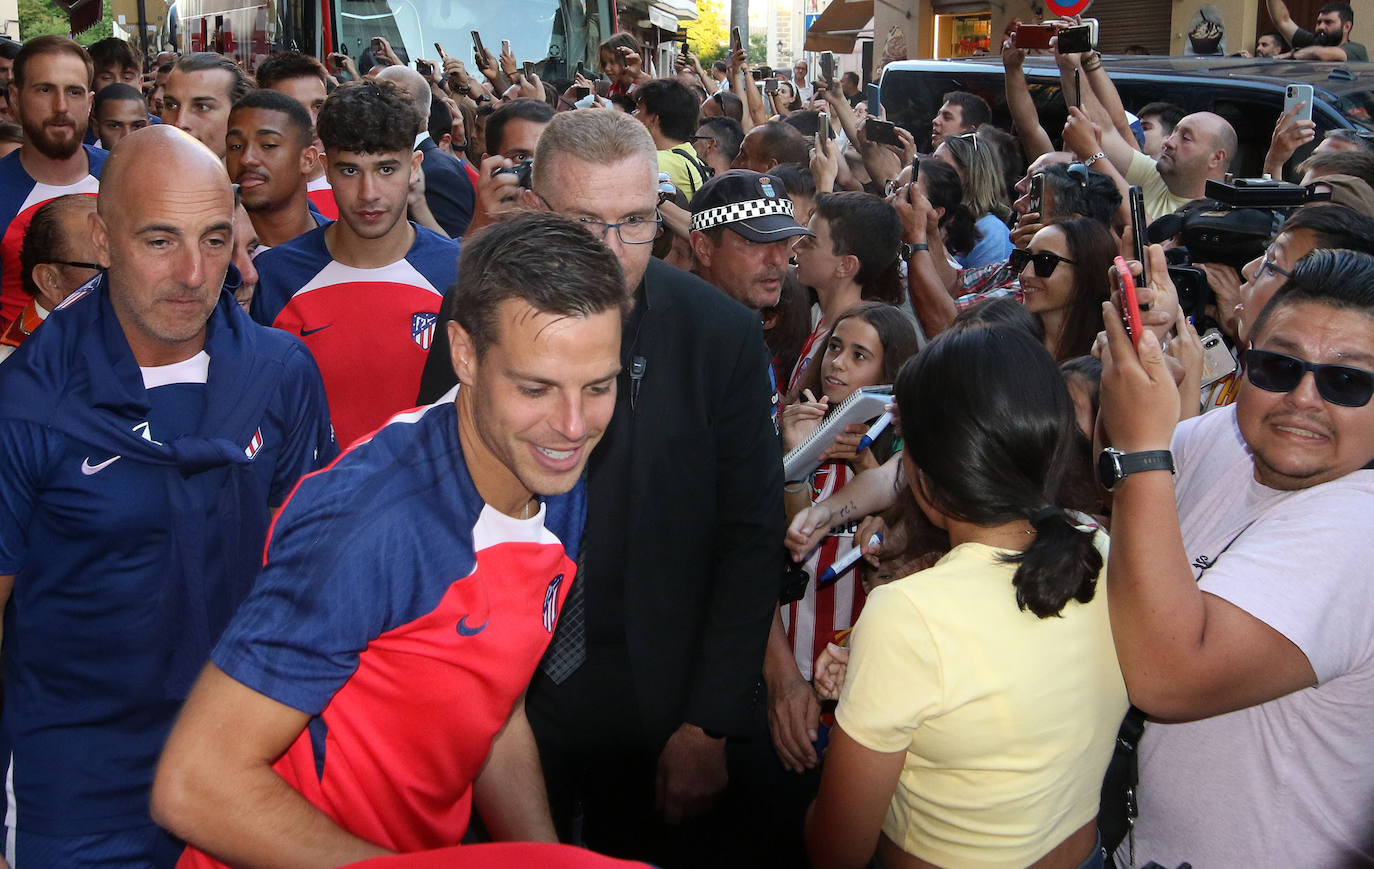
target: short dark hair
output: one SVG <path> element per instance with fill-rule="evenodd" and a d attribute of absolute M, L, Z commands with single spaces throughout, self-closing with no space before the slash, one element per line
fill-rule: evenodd
<path fill-rule="evenodd" d="M 46 202 L 36 210 L 26 231 L 20 250 L 21 284 L 25 292 L 32 296 L 37 296 L 37 287 L 32 277 L 33 269 L 38 265 L 68 258 L 70 249 L 63 222 L 65 216 L 79 206 L 85 206 L 94 203 L 94 197 L 87 194 L 67 194 Z"/>
<path fill-rule="evenodd" d="M 238 102 L 251 88 L 251 84 L 237 64 L 227 57 L 211 52 L 195 52 L 181 57 L 173 64 L 173 70 L 185 73 L 218 70 L 227 73 L 231 80 L 228 90 L 230 104 Z"/>
<path fill-rule="evenodd" d="M 1042 322 L 1026 309 L 1024 304 L 1012 297 L 1000 296 L 983 300 L 959 312 L 949 328 L 953 330 L 960 330 L 998 326 L 1020 329 L 1040 343 L 1044 343 L 1045 331 Z"/>
<path fill-rule="evenodd" d="M 743 101 L 736 95 L 728 92 L 721 91 L 711 95 L 710 99 L 716 100 L 724 116 L 742 124 L 744 109 Z"/>
<path fill-rule="evenodd" d="M 57 54 L 69 54 L 81 60 L 86 67 L 88 87 L 94 76 L 94 66 L 89 54 L 80 44 L 64 36 L 54 34 L 42 36 L 28 40 L 14 57 L 12 73 L 12 81 L 16 88 L 22 90 L 24 83 L 24 77 L 27 65 L 31 58 L 42 55 Z"/>
<path fill-rule="evenodd" d="M 814 199 L 817 193 L 815 180 L 808 165 L 793 163 L 775 165 L 768 173 L 781 181 L 789 198 L 795 202 L 798 197 L 802 197 Z"/>
<path fill-rule="evenodd" d="M 1327 151 L 1312 154 L 1298 166 L 1299 172 L 1304 173 L 1315 170 L 1324 174 L 1338 174 L 1355 176 L 1374 188 L 1374 151 Z"/>
<path fill-rule="evenodd" d="M 278 91 L 260 88 L 250 91 L 232 106 L 230 115 L 244 109 L 257 109 L 277 112 L 286 116 L 290 126 L 294 129 L 299 147 L 303 149 L 312 143 L 313 135 L 310 114 L 297 100 Z"/>
<path fill-rule="evenodd" d="M 446 103 L 436 96 L 431 99 L 427 125 L 427 130 L 431 138 L 437 143 L 446 135 L 451 135 L 453 118 L 452 112 Z"/>
<path fill-rule="evenodd" d="M 857 73 L 851 71 L 843 74 L 842 79 L 849 82 L 852 85 L 857 87 L 860 83 L 860 79 Z"/>
<path fill-rule="evenodd" d="M 1256 42 L 1261 38 L 1267 36 L 1275 40 L 1283 53 L 1290 51 L 1291 47 L 1288 41 L 1280 32 L 1271 30 L 1257 35 Z"/>
<path fill-rule="evenodd" d="M 95 93 L 92 110 L 93 114 L 98 115 L 102 106 L 111 101 L 132 101 L 144 103 L 143 96 L 139 90 L 121 82 L 116 82 L 110 84 Z"/>
<path fill-rule="evenodd" d="M 989 122 L 991 118 L 991 111 L 988 103 L 983 98 L 971 93 L 962 91 L 953 91 L 943 95 L 943 101 L 960 107 L 963 125 L 970 128 L 976 128 Z"/>
<path fill-rule="evenodd" d="M 314 57 L 295 51 L 283 51 L 270 54 L 257 68 L 255 76 L 259 88 L 269 89 L 280 82 L 298 78 L 314 77 L 319 79 L 327 89 L 330 83 L 328 74 L 323 65 Z"/>
<path fill-rule="evenodd" d="M 446 296 L 440 318 L 457 321 L 469 335 L 480 360 L 488 348 L 500 342 L 497 308 L 507 299 L 519 299 L 541 312 L 565 316 L 586 317 L 616 309 L 623 319 L 628 314 L 632 298 L 625 291 L 623 274 L 616 256 L 575 221 L 550 212 L 523 212 L 498 222 L 465 239 L 458 265 L 460 277 Z M 548 262 L 558 262 L 558 269 L 548 269 Z"/>
<path fill-rule="evenodd" d="M 673 79 L 656 79 L 639 85 L 632 94 L 637 106 L 646 112 L 657 116 L 660 128 L 667 138 L 682 141 L 689 140 L 695 131 L 700 105 L 688 87 Z"/>
<path fill-rule="evenodd" d="M 1347 128 L 1335 128 L 1326 131 L 1322 140 L 1329 139 L 1338 140 L 1353 145 L 1362 152 L 1374 153 L 1374 134 L 1366 134 L 1358 130 Z"/>
<path fill-rule="evenodd" d="M 702 119 L 699 128 L 705 128 L 715 141 L 722 155 L 727 161 L 732 162 L 738 154 L 744 137 L 744 132 L 739 121 L 728 117 L 711 116 Z"/>
<path fill-rule="evenodd" d="M 23 144 L 24 139 L 21 125 L 12 121 L 4 121 L 0 123 L 0 142 L 8 142 L 12 143 Z"/>
<path fill-rule="evenodd" d="M 23 46 L 23 43 L 4 37 L 0 37 L 0 59 L 12 60 L 16 58 Z"/>
<path fill-rule="evenodd" d="M 1277 290 L 1262 310 L 1250 330 L 1251 337 L 1258 336 L 1277 310 L 1285 306 L 1305 302 L 1313 302 L 1374 317 L 1374 257 L 1367 253 L 1342 249 L 1318 249 L 1310 252 L 1296 263 L 1287 282 Z"/>
<path fill-rule="evenodd" d="M 1047 182 L 1053 185 L 1051 200 L 1052 212 L 1044 217 L 1051 219 L 1071 218 L 1075 215 L 1094 219 L 1111 228 L 1113 219 L 1122 202 L 1120 191 L 1110 177 L 1100 172 L 1089 169 L 1080 181 L 1066 164 L 1050 164 L 1043 169 Z"/>
<path fill-rule="evenodd" d="M 87 50 L 95 69 L 104 69 L 115 66 L 122 70 L 128 67 L 138 68 L 140 64 L 135 52 L 127 42 L 114 36 L 110 36 L 97 41 L 88 46 Z"/>
<path fill-rule="evenodd" d="M 485 148 L 488 155 L 500 154 L 503 145 L 504 127 L 512 121 L 521 120 L 544 125 L 552 121 L 556 112 L 547 102 L 530 98 L 520 98 L 509 102 L 496 109 L 487 119 L 485 130 Z"/>
<path fill-rule="evenodd" d="M 1137 117 L 1142 118 L 1150 116 L 1157 117 L 1165 135 L 1171 134 L 1179 121 L 1186 115 L 1186 111 L 1175 103 L 1164 101 L 1153 101 L 1139 108 L 1135 113 Z"/>
<path fill-rule="evenodd" d="M 1018 606 L 1042 618 L 1058 615 L 1069 601 L 1091 602 L 1103 561 L 1092 530 L 1080 530 L 1069 514 L 1054 503 L 1073 456 L 1075 423 L 1072 400 L 1060 371 L 1042 344 L 1020 329 L 994 326 L 942 333 L 901 369 L 894 392 L 901 415 L 905 454 L 920 474 L 911 482 L 940 513 L 975 525 L 990 526 L 1029 519 L 1035 531 L 1025 551 L 1000 557 L 1017 565 L 1012 581 Z"/>
<path fill-rule="evenodd" d="M 1374 255 L 1374 219 L 1346 206 L 1332 203 L 1307 205 L 1294 211 L 1279 228 L 1278 233 L 1304 230 L 1313 234 L 1316 249 L 1346 249 L 1362 253 Z"/>
<path fill-rule="evenodd" d="M 810 155 L 810 145 L 805 137 L 793 126 L 781 121 L 772 121 L 752 129 L 749 134 L 758 133 L 762 153 L 779 163 L 809 163 Z"/>
<path fill-rule="evenodd" d="M 1345 2 L 1329 2 L 1320 7 L 1317 11 L 1318 15 L 1335 12 L 1338 15 L 1342 24 L 1350 23 L 1353 24 L 1353 10 L 1351 5 Z"/>
<path fill-rule="evenodd" d="M 409 92 L 389 82 L 365 78 L 342 85 L 327 97 L 318 114 L 317 133 L 327 152 L 343 152 L 374 154 L 413 150 L 415 138 L 419 130 L 419 115 Z"/>
<path fill-rule="evenodd" d="M 859 260 L 859 268 L 853 279 L 862 286 L 862 298 L 895 305 L 901 302 L 904 294 L 900 274 L 899 258 L 902 230 L 901 218 L 894 207 L 882 199 L 864 192 L 848 192 L 817 194 L 815 213 L 827 221 L 832 239 L 832 253 L 837 256 L 853 255 Z"/>

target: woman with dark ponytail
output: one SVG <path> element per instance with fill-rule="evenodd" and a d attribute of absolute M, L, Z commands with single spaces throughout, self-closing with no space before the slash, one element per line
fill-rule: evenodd
<path fill-rule="evenodd" d="M 1127 700 L 1109 625 L 1105 583 L 1105 534 L 1086 517 L 1053 503 L 1073 451 L 1074 403 L 1048 350 L 1021 330 L 995 326 L 944 334 L 904 366 L 895 385 L 904 441 L 903 472 L 921 512 L 949 535 L 952 550 L 933 567 L 873 590 L 852 635 L 848 669 L 827 752 L 820 791 L 806 822 L 807 851 L 816 869 L 865 866 L 875 853 L 883 868 L 969 865 L 1069 869 L 1103 865 L 1095 825 L 1100 789 Z"/>

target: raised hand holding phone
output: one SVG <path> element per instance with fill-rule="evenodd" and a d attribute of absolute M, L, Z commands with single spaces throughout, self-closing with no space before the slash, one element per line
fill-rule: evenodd
<path fill-rule="evenodd" d="M 1140 305 L 1137 297 L 1134 279 L 1127 261 L 1123 257 L 1117 256 L 1114 261 L 1113 277 L 1117 290 L 1117 304 L 1121 314 L 1121 320 L 1133 346 L 1138 350 L 1144 329 L 1141 319 Z"/>

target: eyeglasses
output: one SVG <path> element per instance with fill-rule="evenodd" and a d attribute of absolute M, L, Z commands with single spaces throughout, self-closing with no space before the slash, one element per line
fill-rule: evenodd
<path fill-rule="evenodd" d="M 1013 272 L 1018 274 L 1024 270 L 1027 265 L 1033 264 L 1035 275 L 1041 278 L 1049 278 L 1061 262 L 1071 265 L 1077 264 L 1050 251 L 1032 252 L 1026 249 L 1017 248 L 1012 250 L 1009 259 L 1009 266 Z"/>
<path fill-rule="evenodd" d="M 1291 279 L 1292 275 L 1291 271 L 1286 270 L 1276 265 L 1273 256 L 1273 249 L 1266 249 L 1263 261 L 1260 267 L 1256 272 L 1255 276 L 1255 280 L 1259 280 L 1267 270 L 1272 272 L 1286 279 Z"/>
<path fill-rule="evenodd" d="M 1374 371 L 1336 364 L 1316 364 L 1284 354 L 1251 348 L 1244 352 L 1244 365 L 1247 378 L 1254 386 L 1269 392 L 1287 393 L 1296 389 L 1309 370 L 1313 373 L 1315 385 L 1320 396 L 1325 402 L 1344 407 L 1364 407 L 1374 395 Z"/>
<path fill-rule="evenodd" d="M 651 220 L 640 216 L 633 216 L 617 223 L 607 223 L 587 218 L 578 218 L 578 223 L 605 243 L 610 231 L 614 228 L 621 243 L 630 245 L 651 243 L 656 239 L 663 222 L 662 217 L 656 213 L 655 218 Z"/>
<path fill-rule="evenodd" d="M 66 261 L 52 260 L 45 263 L 51 265 L 63 265 L 73 267 L 90 269 L 97 271 L 101 271 L 105 268 L 98 264 L 86 262 L 72 261 Z"/>

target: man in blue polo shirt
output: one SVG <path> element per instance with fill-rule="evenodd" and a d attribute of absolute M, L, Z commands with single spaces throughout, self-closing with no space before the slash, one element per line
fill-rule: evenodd
<path fill-rule="evenodd" d="M 103 274 L 69 297 L 0 369 L 0 599 L 5 605 L 3 639 L 5 701 L 0 723 L 0 760 L 6 765 L 6 859 L 21 866 L 171 866 L 182 846 L 152 825 L 147 807 L 156 758 L 190 685 L 257 574 L 272 508 L 282 504 L 299 478 L 330 460 L 335 452 L 319 370 L 298 339 L 252 323 L 223 286 L 232 248 L 233 193 L 219 158 L 184 132 L 164 124 L 132 133 L 108 162 L 91 232 Z"/>

